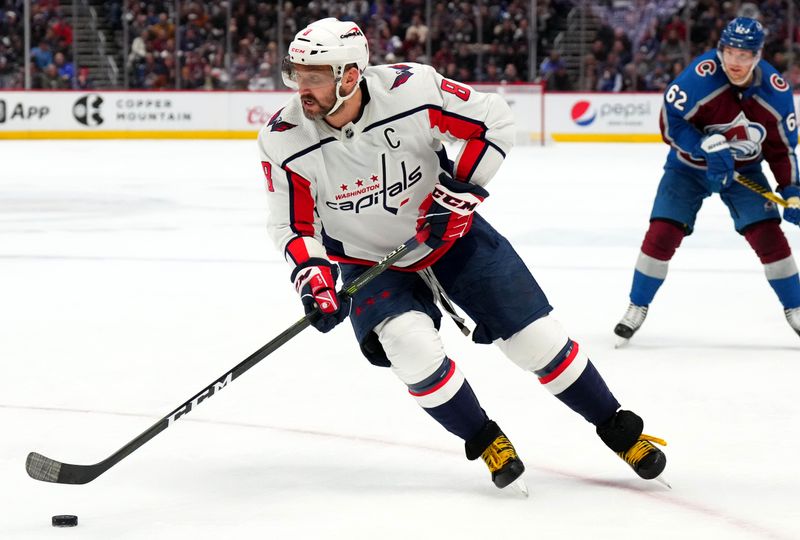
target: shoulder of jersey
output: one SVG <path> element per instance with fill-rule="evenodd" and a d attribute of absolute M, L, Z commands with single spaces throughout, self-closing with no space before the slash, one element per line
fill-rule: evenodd
<path fill-rule="evenodd" d="M 773 66 L 764 60 L 761 60 L 758 65 L 761 75 L 761 88 L 763 93 L 767 95 L 782 94 L 787 94 L 791 95 L 791 86 Z"/>
<path fill-rule="evenodd" d="M 400 94 L 414 94 L 418 98 L 421 89 L 435 88 L 431 83 L 434 77 L 435 70 L 429 66 L 416 63 L 407 62 L 401 63 L 372 66 L 368 67 L 364 74 L 370 85 L 370 90 L 374 93 L 374 88 L 379 88 L 389 96 Z"/>
<path fill-rule="evenodd" d="M 698 93 L 698 98 L 706 94 L 723 85 L 728 84 L 728 80 L 719 61 L 716 50 L 711 50 L 693 59 L 689 65 L 674 81 L 684 90 L 691 94 Z"/>
<path fill-rule="evenodd" d="M 279 163 L 288 157 L 302 150 L 319 142 L 319 135 L 312 121 L 306 118 L 302 112 L 298 95 L 294 94 L 284 106 L 276 111 L 261 129 L 258 136 L 260 144 L 270 157 L 270 158 Z"/>

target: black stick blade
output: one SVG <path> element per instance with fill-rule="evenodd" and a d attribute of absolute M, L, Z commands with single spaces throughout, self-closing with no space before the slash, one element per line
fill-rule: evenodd
<path fill-rule="evenodd" d="M 85 484 L 92 481 L 105 471 L 109 466 L 106 461 L 93 465 L 76 465 L 59 462 L 32 451 L 28 456 L 26 462 L 26 470 L 30 477 L 36 480 L 52 483 L 67 484 Z"/>
<path fill-rule="evenodd" d="M 46 482 L 58 483 L 58 478 L 63 464 L 35 452 L 30 452 L 26 461 L 26 470 L 30 477 L 34 479 Z"/>

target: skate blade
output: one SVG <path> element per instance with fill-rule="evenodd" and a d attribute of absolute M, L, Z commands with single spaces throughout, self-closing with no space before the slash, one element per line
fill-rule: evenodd
<path fill-rule="evenodd" d="M 618 337 L 618 339 L 616 343 L 614 348 L 616 349 L 623 348 L 629 343 L 630 339 L 626 338 Z"/>
<path fill-rule="evenodd" d="M 519 478 L 509 485 L 513 491 L 525 498 L 528 498 L 529 492 L 527 486 L 525 482 L 522 478 Z"/>
<path fill-rule="evenodd" d="M 653 479 L 663 485 L 668 489 L 672 489 L 672 487 L 670 483 L 662 476 L 664 475 L 660 475 Z"/>

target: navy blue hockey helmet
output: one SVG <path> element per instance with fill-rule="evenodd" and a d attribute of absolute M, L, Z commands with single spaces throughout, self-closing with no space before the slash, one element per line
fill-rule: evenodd
<path fill-rule="evenodd" d="M 761 23 L 754 19 L 745 17 L 737 17 L 730 22 L 723 30 L 720 37 L 718 46 L 719 50 L 726 46 L 736 48 L 750 50 L 757 54 L 763 46 L 765 39 L 765 32 Z"/>

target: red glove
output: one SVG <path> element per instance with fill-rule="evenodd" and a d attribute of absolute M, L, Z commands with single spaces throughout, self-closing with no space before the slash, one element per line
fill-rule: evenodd
<path fill-rule="evenodd" d="M 349 314 L 351 302 L 349 298 L 343 303 L 336 293 L 335 287 L 338 276 L 338 267 L 334 266 L 327 260 L 323 258 L 312 258 L 295 268 L 291 277 L 297 291 L 300 295 L 306 314 L 311 315 L 310 321 L 320 332 L 328 332 L 345 319 Z"/>
<path fill-rule="evenodd" d="M 417 229 L 428 246 L 435 249 L 447 242 L 451 242 L 467 234 L 471 227 L 474 210 L 490 194 L 479 185 L 456 181 L 444 172 L 439 175 L 439 183 L 435 185 L 432 193 L 427 196 L 419 208 L 419 216 L 417 220 Z"/>

